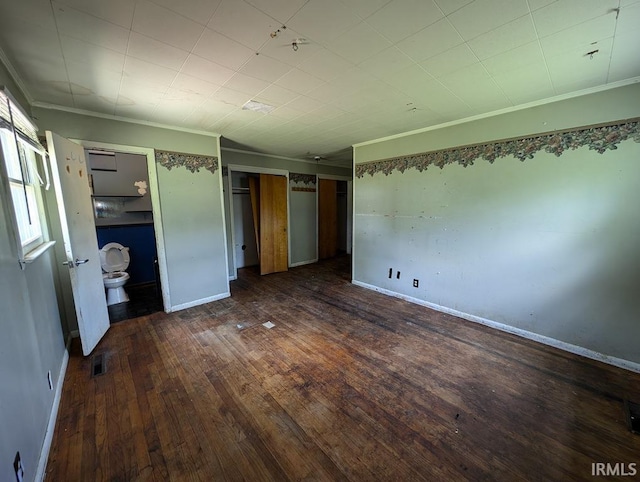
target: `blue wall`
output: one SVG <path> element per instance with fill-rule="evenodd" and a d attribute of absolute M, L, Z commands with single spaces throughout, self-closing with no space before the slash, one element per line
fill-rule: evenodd
<path fill-rule="evenodd" d="M 130 260 L 130 264 L 127 270 L 130 276 L 129 285 L 155 281 L 155 268 L 154 261 L 157 256 L 155 240 L 154 229 L 152 224 L 146 225 L 108 226 L 96 227 L 99 249 L 108 243 L 115 242 L 129 248 Z"/>

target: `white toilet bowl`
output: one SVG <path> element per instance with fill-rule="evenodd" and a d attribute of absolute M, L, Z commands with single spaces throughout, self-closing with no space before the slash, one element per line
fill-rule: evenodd
<path fill-rule="evenodd" d="M 103 271 L 103 281 L 106 289 L 107 305 L 111 305 L 128 301 L 130 300 L 123 287 L 129 278 L 129 274 L 125 272 L 129 264 L 130 259 L 129 254 L 129 248 L 124 247 L 118 243 L 108 243 L 100 250 L 100 258 Z"/>

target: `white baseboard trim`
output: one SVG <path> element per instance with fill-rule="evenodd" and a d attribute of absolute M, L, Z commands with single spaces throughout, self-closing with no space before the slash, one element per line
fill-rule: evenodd
<path fill-rule="evenodd" d="M 227 292 L 205 298 L 177 305 L 171 307 L 171 312 L 179 311 L 211 302 L 226 298 L 231 296 L 230 292 Z"/>
<path fill-rule="evenodd" d="M 291 268 L 305 265 L 312 264 L 318 262 L 318 261 L 317 257 L 316 259 L 303 261 L 290 264 L 289 267 Z"/>
<path fill-rule="evenodd" d="M 229 281 L 232 281 L 237 280 L 237 275 L 231 275 L 228 277 Z"/>
<path fill-rule="evenodd" d="M 63 357 L 53 401 L 45 435 L 38 463 L 35 481 L 42 482 L 44 479 L 49 455 L 56 424 L 58 412 L 60 404 L 63 386 L 69 359 L 69 354 L 70 338 L 69 338 Z"/>
<path fill-rule="evenodd" d="M 362 282 L 353 279 L 352 284 L 368 289 L 379 292 L 386 295 L 402 299 L 406 301 L 420 305 L 445 313 L 490 327 L 569 352 L 575 354 L 634 372 L 640 373 L 640 363 L 606 355 L 586 348 L 515 327 L 466 313 L 409 296 Z"/>

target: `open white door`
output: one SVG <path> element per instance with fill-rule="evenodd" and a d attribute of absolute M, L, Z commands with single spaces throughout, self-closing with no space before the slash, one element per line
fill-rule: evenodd
<path fill-rule="evenodd" d="M 63 240 L 70 276 L 75 307 L 83 352 L 85 356 L 91 353 L 110 326 L 98 249 L 88 177 L 88 171 L 82 146 L 46 130 L 46 135 L 56 196 L 62 229 Z"/>

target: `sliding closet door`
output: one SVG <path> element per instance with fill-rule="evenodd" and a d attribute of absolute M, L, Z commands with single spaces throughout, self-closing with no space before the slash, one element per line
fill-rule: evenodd
<path fill-rule="evenodd" d="M 335 257 L 337 253 L 338 230 L 337 229 L 337 211 L 337 180 L 318 179 L 318 254 L 320 259 Z"/>
<path fill-rule="evenodd" d="M 283 176 L 260 174 L 259 201 L 260 220 L 259 225 L 259 236 L 260 270 L 262 275 L 277 272 L 288 271 L 287 196 L 287 178 Z"/>

